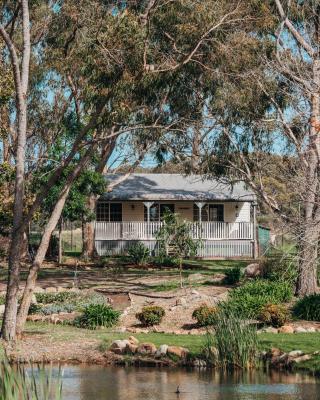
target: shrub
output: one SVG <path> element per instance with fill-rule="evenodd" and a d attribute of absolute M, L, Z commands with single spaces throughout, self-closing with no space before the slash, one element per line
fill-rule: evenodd
<path fill-rule="evenodd" d="M 207 326 L 213 325 L 215 317 L 217 312 L 217 308 L 215 307 L 211 307 L 206 304 L 202 304 L 197 308 L 193 311 L 192 316 L 193 319 L 197 320 L 197 324 L 202 327 Z"/>
<path fill-rule="evenodd" d="M 80 317 L 76 318 L 74 324 L 79 327 L 90 329 L 95 329 L 102 326 L 105 327 L 110 327 L 116 324 L 118 321 L 121 313 L 119 311 L 115 310 L 111 307 L 103 304 L 91 304 L 86 306 L 83 313 Z"/>
<path fill-rule="evenodd" d="M 75 292 L 65 291 L 61 291 L 63 292 L 53 293 L 35 293 L 35 296 L 38 303 L 47 304 L 53 304 L 51 303 L 70 301 L 77 299 L 79 296 L 79 294 Z"/>
<path fill-rule="evenodd" d="M 293 285 L 297 278 L 298 272 L 297 267 L 297 263 L 294 259 L 283 256 L 284 257 L 267 257 L 263 259 L 261 263 L 262 269 L 262 277 L 269 280 L 274 281 L 285 281 Z"/>
<path fill-rule="evenodd" d="M 297 301 L 293 308 L 293 312 L 294 316 L 300 319 L 303 319 L 311 321 L 320 321 L 320 294 L 313 294 L 304 297 Z"/>
<path fill-rule="evenodd" d="M 258 345 L 257 334 L 255 326 L 246 323 L 235 313 L 228 311 L 228 312 L 222 307 L 216 312 L 214 322 L 215 340 L 218 356 L 218 363 L 221 368 L 226 369 L 240 368 L 245 369 L 251 368 L 255 366 Z"/>
<path fill-rule="evenodd" d="M 239 267 L 236 267 L 226 270 L 225 274 L 224 283 L 228 285 L 232 285 L 238 283 L 240 283 L 239 282 L 241 278 L 241 268 Z"/>
<path fill-rule="evenodd" d="M 162 307 L 158 306 L 147 306 L 143 308 L 141 312 L 136 314 L 136 317 L 143 325 L 148 326 L 156 325 L 160 324 L 165 314 L 165 310 Z"/>
<path fill-rule="evenodd" d="M 42 306 L 38 304 L 32 303 L 31 302 L 28 312 L 29 315 L 34 314 L 40 314 L 42 310 Z"/>
<path fill-rule="evenodd" d="M 247 283 L 246 284 L 231 291 L 229 299 L 227 303 L 227 308 L 232 309 L 236 314 L 241 315 L 242 318 L 258 318 L 263 307 L 268 304 L 281 304 L 290 301 L 293 295 L 293 290 L 291 285 L 286 282 L 272 282 L 265 280 L 258 279 Z"/>
<path fill-rule="evenodd" d="M 77 310 L 77 306 L 75 304 L 71 303 L 55 303 L 44 306 L 43 305 L 40 309 L 41 314 L 46 315 L 56 314 L 61 313 L 69 313 Z"/>
<path fill-rule="evenodd" d="M 177 267 L 178 265 L 178 260 L 177 260 L 173 257 L 165 255 L 160 255 L 156 257 L 154 257 L 152 261 L 155 266 L 162 267 Z"/>
<path fill-rule="evenodd" d="M 287 322 L 288 322 L 290 314 L 287 309 L 287 308 L 282 305 L 271 304 L 267 304 L 267 305 L 263 307 L 261 311 L 259 316 L 259 320 L 260 320 L 266 324 L 277 328 L 282 326 Z"/>
<path fill-rule="evenodd" d="M 141 242 L 138 242 L 130 247 L 128 251 L 128 255 L 130 260 L 136 265 L 145 265 L 148 261 L 150 252 L 148 248 Z"/>

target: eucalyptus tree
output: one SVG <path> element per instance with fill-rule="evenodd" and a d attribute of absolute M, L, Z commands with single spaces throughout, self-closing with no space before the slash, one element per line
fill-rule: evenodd
<path fill-rule="evenodd" d="M 11 66 L 15 82 L 15 96 L 13 118 L 17 118 L 16 143 L 14 155 L 16 187 L 6 307 L 2 332 L 5 339 L 10 340 L 23 330 L 38 272 L 46 253 L 51 235 L 58 222 L 72 186 L 83 170 L 89 165 L 99 146 L 123 134 L 130 135 L 139 158 L 157 146 L 164 132 L 174 132 L 182 138 L 189 123 L 200 113 L 201 93 L 206 93 L 211 83 L 205 79 L 206 64 L 218 63 L 215 54 L 217 42 L 223 43 L 225 35 L 248 20 L 244 1 L 216 1 L 196 2 L 189 0 L 170 2 L 163 0 L 135 1 L 126 2 L 106 1 L 66 0 L 62 2 L 41 1 L 32 2 L 24 0 L 20 2 L 2 2 L 0 32 L 11 58 Z M 49 190 L 59 182 L 65 176 L 61 189 L 50 210 L 38 250 L 29 272 L 17 316 L 17 296 L 20 274 L 20 253 L 24 231 L 36 212 L 43 203 Z M 54 164 L 49 155 L 51 146 L 63 133 L 65 115 L 71 110 L 77 117 L 74 135 L 61 158 L 52 169 L 45 184 L 35 191 L 24 215 L 22 206 L 25 202 L 25 180 L 35 172 Z M 33 91 L 28 91 L 29 80 Z M 27 113 L 30 121 L 27 126 Z"/>

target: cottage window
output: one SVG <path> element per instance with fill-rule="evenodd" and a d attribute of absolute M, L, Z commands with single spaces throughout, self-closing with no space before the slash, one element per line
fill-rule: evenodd
<path fill-rule="evenodd" d="M 224 220 L 224 205 L 222 204 L 206 204 L 202 209 L 201 218 L 202 222 L 210 221 L 213 222 L 223 222 Z M 199 210 L 198 205 L 194 204 L 193 212 L 194 220 L 195 221 L 199 221 Z"/>
<path fill-rule="evenodd" d="M 154 203 L 150 208 L 150 221 L 153 222 L 157 222 L 161 221 L 162 218 L 166 212 L 170 212 L 174 214 L 175 210 L 174 204 L 164 204 Z M 148 221 L 148 213 L 147 208 L 148 207 L 144 206 L 144 221 Z"/>
<path fill-rule="evenodd" d="M 103 201 L 98 201 L 97 205 L 96 216 L 97 221 L 114 222 L 121 222 L 122 220 L 122 204 L 120 203 L 111 203 Z"/>

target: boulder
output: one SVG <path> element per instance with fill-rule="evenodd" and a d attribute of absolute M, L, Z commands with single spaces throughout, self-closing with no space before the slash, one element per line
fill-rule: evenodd
<path fill-rule="evenodd" d="M 125 352 L 127 345 L 129 345 L 130 344 L 128 340 L 116 340 L 114 341 L 113 341 L 109 349 L 111 351 L 116 354 L 121 354 Z"/>
<path fill-rule="evenodd" d="M 244 273 L 245 277 L 252 278 L 254 278 L 260 276 L 262 271 L 261 272 L 261 267 L 259 263 L 251 263 L 253 264 L 249 264 L 244 270 Z"/>
<path fill-rule="evenodd" d="M 308 327 L 307 329 L 306 327 L 306 331 L 309 333 L 313 333 L 317 332 L 316 328 L 312 327 Z"/>
<path fill-rule="evenodd" d="M 289 357 L 294 358 L 299 357 L 303 355 L 303 352 L 299 350 L 293 350 L 295 351 L 290 351 L 288 354 Z"/>
<path fill-rule="evenodd" d="M 42 287 L 36 286 L 34 290 L 34 293 L 44 293 L 45 291 Z"/>
<path fill-rule="evenodd" d="M 277 357 L 281 355 L 281 350 L 278 348 L 271 348 L 269 353 L 271 356 L 272 357 Z"/>
<path fill-rule="evenodd" d="M 308 331 L 303 327 L 299 326 L 294 329 L 294 333 L 305 333 Z"/>
<path fill-rule="evenodd" d="M 310 356 L 312 355 L 306 354 L 304 355 L 303 355 L 299 357 L 293 359 L 292 362 L 294 363 L 298 363 L 310 360 L 312 357 Z"/>
<path fill-rule="evenodd" d="M 193 362 L 193 366 L 195 367 L 202 368 L 206 367 L 206 361 L 201 359 L 195 359 Z"/>
<path fill-rule="evenodd" d="M 263 332 L 268 333 L 272 333 L 276 334 L 278 333 L 278 329 L 273 327 L 266 327 L 268 328 L 264 328 L 263 331 Z"/>
<path fill-rule="evenodd" d="M 138 346 L 137 344 L 130 343 L 126 345 L 125 352 L 131 354 L 135 354 L 137 352 Z"/>
<path fill-rule="evenodd" d="M 144 355 L 151 355 L 155 354 L 157 350 L 156 346 L 152 343 L 140 343 L 137 349 L 137 353 Z"/>
<path fill-rule="evenodd" d="M 162 356 L 167 354 L 168 349 L 168 345 L 164 344 L 162 346 L 161 344 L 158 350 L 160 354 L 161 356 L 162 354 Z"/>
<path fill-rule="evenodd" d="M 133 336 L 129 336 L 128 341 L 131 343 L 129 344 L 137 345 L 139 344 L 139 340 Z"/>
<path fill-rule="evenodd" d="M 183 347 L 177 346 L 168 346 L 167 353 L 168 355 L 172 355 L 177 357 L 180 358 L 185 358 L 189 352 L 189 350 Z"/>
<path fill-rule="evenodd" d="M 294 333 L 294 328 L 290 325 L 285 325 L 281 327 L 280 327 L 278 331 L 280 333 Z"/>

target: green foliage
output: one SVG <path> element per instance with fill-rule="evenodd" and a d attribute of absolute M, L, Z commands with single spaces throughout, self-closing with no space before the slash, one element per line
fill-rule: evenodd
<path fill-rule="evenodd" d="M 83 314 L 74 321 L 75 326 L 83 328 L 91 329 L 95 329 L 98 327 L 111 327 L 115 325 L 118 321 L 121 314 L 119 311 L 115 310 L 110 306 L 103 304 L 91 304 L 86 306 L 84 310 Z"/>
<path fill-rule="evenodd" d="M 289 320 L 290 314 L 286 307 L 282 305 L 276 304 L 267 304 L 262 308 L 258 319 L 268 325 L 270 325 L 277 328 L 283 326 Z"/>
<path fill-rule="evenodd" d="M 4 305 L 5 304 L 5 300 L 6 300 L 4 295 L 1 295 L 0 298 L 0 305 Z"/>
<path fill-rule="evenodd" d="M 302 298 L 297 301 L 293 308 L 293 314 L 296 318 L 303 319 L 311 321 L 320 321 L 320 294 L 311 294 L 313 295 L 309 295 Z"/>
<path fill-rule="evenodd" d="M 248 324 L 240 318 L 238 314 L 227 312 L 222 308 L 220 308 L 216 315 L 214 322 L 215 340 L 216 347 L 218 351 L 218 363 L 221 368 L 226 369 L 236 369 L 234 368 L 248 369 L 254 367 L 256 363 L 258 340 L 255 326 Z"/>
<path fill-rule="evenodd" d="M 162 307 L 158 306 L 147 306 L 143 308 L 141 312 L 136 314 L 136 318 L 145 326 L 149 326 L 156 325 L 160 324 L 162 320 L 165 315 L 165 311 Z"/>
<path fill-rule="evenodd" d="M 35 293 L 35 296 L 38 303 L 45 304 L 50 304 L 60 302 L 71 301 L 77 299 L 79 296 L 79 294 L 75 292 L 67 291 L 61 291 L 63 292 L 53 293 Z"/>
<path fill-rule="evenodd" d="M 224 283 L 228 285 L 233 285 L 239 282 L 241 278 L 241 268 L 239 267 L 233 267 L 235 268 L 227 269 L 225 273 Z"/>
<path fill-rule="evenodd" d="M 129 258 L 131 262 L 132 262 L 136 265 L 146 265 L 149 259 L 150 252 L 148 248 L 141 242 L 137 242 L 139 243 L 134 244 L 129 248 L 128 253 Z"/>
<path fill-rule="evenodd" d="M 291 300 L 293 295 L 293 290 L 291 285 L 286 282 L 272 282 L 265 280 L 259 279 L 247 283 L 235 289 L 230 292 L 229 299 L 225 306 L 242 316 L 244 318 L 257 318 L 259 315 L 263 307 L 268 304 L 279 304 L 287 302 Z"/>
<path fill-rule="evenodd" d="M 38 314 L 41 313 L 42 309 L 42 306 L 39 304 L 31 303 L 29 308 L 28 313 L 30 315 L 34 314 Z"/>
<path fill-rule="evenodd" d="M 178 266 L 178 262 L 176 258 L 169 256 L 166 255 L 161 252 L 159 255 L 160 256 L 155 257 L 152 259 L 152 263 L 156 266 L 161 267 L 176 267 Z"/>
<path fill-rule="evenodd" d="M 298 274 L 297 265 L 297 261 L 291 257 L 266 257 L 261 261 L 262 267 L 262 277 L 274 281 L 285 281 L 293 285 L 296 281 Z"/>
<path fill-rule="evenodd" d="M 59 369 L 57 377 L 53 377 L 53 373 L 52 368 L 45 368 L 45 366 L 39 366 L 37 370 L 31 369 L 31 371 L 26 372 L 25 366 L 20 365 L 20 364 L 12 366 L 6 361 L 3 361 L 0 366 L 0 400 L 58 400 L 62 399 L 62 374 L 60 368 Z"/>
<path fill-rule="evenodd" d="M 217 307 L 211 307 L 206 304 L 202 304 L 192 312 L 192 318 L 196 320 L 198 325 L 199 326 L 203 327 L 208 326 L 213 326 L 217 311 Z"/>

